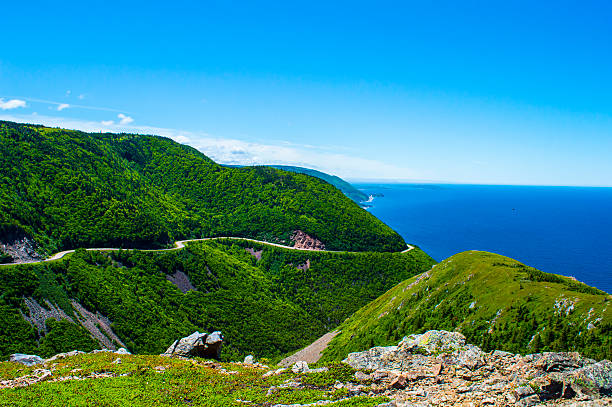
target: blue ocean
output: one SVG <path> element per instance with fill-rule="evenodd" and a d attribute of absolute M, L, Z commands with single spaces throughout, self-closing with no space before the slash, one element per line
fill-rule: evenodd
<path fill-rule="evenodd" d="M 406 184 L 357 184 L 356 187 L 369 194 L 384 194 L 372 201 L 368 210 L 403 236 L 407 242 L 416 244 L 438 261 L 465 250 L 482 250 L 502 254 L 544 271 L 572 277 L 612 294 L 612 188 L 508 186 Z"/>

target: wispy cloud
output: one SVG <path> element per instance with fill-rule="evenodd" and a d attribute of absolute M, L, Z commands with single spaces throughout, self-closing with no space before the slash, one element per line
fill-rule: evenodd
<path fill-rule="evenodd" d="M 402 167 L 355 155 L 323 146 L 298 145 L 289 143 L 278 142 L 278 144 L 254 142 L 213 136 L 209 134 L 149 126 L 137 126 L 121 122 L 130 116 L 120 114 L 120 122 L 108 121 L 97 122 L 66 118 L 29 115 L 0 115 L 0 120 L 6 120 L 20 122 L 37 123 L 53 127 L 60 127 L 91 132 L 126 132 L 164 136 L 196 148 L 217 162 L 224 164 L 249 165 L 287 165 L 307 167 L 346 178 L 359 179 L 418 179 L 423 177 L 408 168 Z"/>
<path fill-rule="evenodd" d="M 64 102 L 60 102 L 42 99 L 33 98 L 27 97 L 13 96 L 14 99 L 9 101 L 10 102 L 14 100 L 24 103 L 24 105 L 19 107 L 24 107 L 26 102 L 47 104 L 50 105 L 54 105 L 58 107 L 65 105 L 68 105 Z M 117 109 L 104 107 L 81 105 L 75 104 L 70 104 L 68 107 L 88 110 L 113 112 L 125 114 L 125 111 Z M 79 100 L 84 98 L 84 94 L 82 98 L 79 95 Z M 0 101 L 3 101 L 3 98 L 0 98 Z M 62 110 L 63 109 L 55 108 L 58 110 Z M 3 96 L 8 98 L 10 96 Z"/>
<path fill-rule="evenodd" d="M 124 125 L 132 123 L 134 120 L 133 118 L 122 113 L 121 113 L 116 116 L 120 119 L 119 124 Z"/>
<path fill-rule="evenodd" d="M 65 109 L 70 107 L 70 105 L 65 103 L 62 103 L 57 106 L 57 111 L 61 111 Z"/>
<path fill-rule="evenodd" d="M 26 103 L 24 100 L 14 99 L 8 100 L 6 101 L 2 98 L 0 98 L 0 109 L 3 110 L 7 110 L 26 107 Z"/>

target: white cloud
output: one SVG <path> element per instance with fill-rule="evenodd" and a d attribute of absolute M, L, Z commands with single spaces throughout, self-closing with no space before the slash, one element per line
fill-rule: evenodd
<path fill-rule="evenodd" d="M 24 100 L 14 99 L 13 99 L 6 101 L 2 98 L 0 98 L 0 109 L 3 110 L 8 110 L 18 108 L 26 107 L 26 103 Z"/>
<path fill-rule="evenodd" d="M 70 96 L 71 94 L 71 90 L 67 90 L 66 92 L 66 96 Z"/>
<path fill-rule="evenodd" d="M 81 100 L 85 99 L 85 95 L 84 94 L 80 94 L 78 97 L 79 100 Z"/>
<path fill-rule="evenodd" d="M 57 108 L 58 111 L 61 111 L 69 107 L 70 107 L 70 105 L 65 103 L 62 103 L 58 105 Z"/>
<path fill-rule="evenodd" d="M 122 113 L 120 113 L 119 112 L 118 117 L 120 120 L 120 122 L 119 123 L 123 125 L 132 123 L 134 120 L 133 118 Z"/>
<path fill-rule="evenodd" d="M 175 129 L 160 128 L 151 126 L 136 126 L 124 123 L 125 115 L 119 114 L 120 122 L 113 122 L 112 120 L 99 122 L 57 117 L 25 115 L 0 115 L 0 120 L 43 124 L 49 126 L 80 130 L 90 132 L 127 132 L 143 134 L 151 134 L 170 138 L 178 142 L 190 145 L 219 163 L 243 165 L 291 165 L 311 168 L 349 179 L 400 179 L 407 180 L 424 178 L 406 167 L 400 167 L 373 159 L 361 157 L 331 146 L 321 146 L 299 145 L 280 141 L 279 144 L 251 142 L 234 139 L 215 137 L 205 133 L 197 133 Z"/>

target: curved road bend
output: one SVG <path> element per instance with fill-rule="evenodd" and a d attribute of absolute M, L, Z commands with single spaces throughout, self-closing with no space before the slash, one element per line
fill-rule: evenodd
<path fill-rule="evenodd" d="M 248 241 L 281 248 L 286 249 L 304 251 L 314 251 L 314 250 L 303 248 L 297 248 L 279 244 L 262 241 L 254 239 L 239 237 L 209 237 L 211 238 L 192 239 L 176 241 L 173 248 L 161 249 L 131 249 L 109 248 L 86 248 L 87 251 L 108 251 L 131 250 L 143 251 L 147 252 L 179 250 L 185 247 L 185 244 L 192 242 L 212 240 L 231 239 Z M 34 264 L 61 259 L 66 255 L 74 252 L 77 250 L 73 249 L 71 250 L 61 251 L 43 260 L 34 262 L 0 264 L 0 266 L 7 266 L 21 264 Z M 316 250 L 320 252 L 343 253 L 364 253 L 362 252 L 336 251 L 331 250 Z M 406 253 L 415 248 L 411 245 L 407 245 L 407 248 L 399 253 Z"/>

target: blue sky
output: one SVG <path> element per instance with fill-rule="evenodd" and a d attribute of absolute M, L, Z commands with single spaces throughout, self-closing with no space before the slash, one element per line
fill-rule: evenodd
<path fill-rule="evenodd" d="M 248 164 L 282 163 L 312 167 L 348 178 L 505 184 L 584 185 L 612 186 L 612 7 L 606 2 L 529 1 L 393 2 L 182 2 L 50 2 L 4 3 L 0 60 L 0 118 L 87 130 L 130 131 L 165 135 L 194 146 L 220 162 Z"/>

